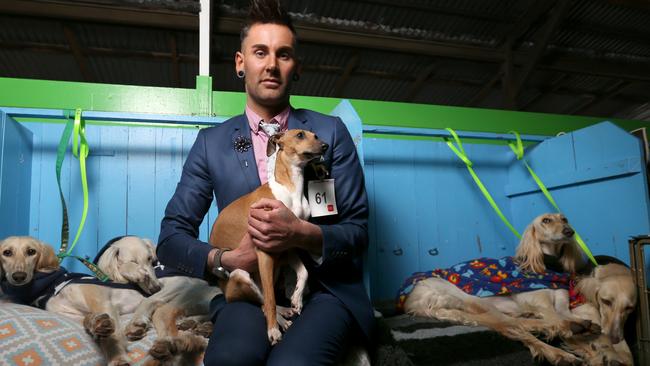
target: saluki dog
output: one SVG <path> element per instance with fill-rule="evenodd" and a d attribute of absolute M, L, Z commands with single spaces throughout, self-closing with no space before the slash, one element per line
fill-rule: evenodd
<path fill-rule="evenodd" d="M 204 280 L 175 273 L 166 273 L 161 266 L 154 267 L 157 261 L 153 244 L 148 240 L 133 236 L 124 236 L 110 241 L 98 255 L 97 263 L 99 268 L 115 282 L 130 283 L 143 287 L 156 282 L 162 289 L 154 294 L 143 299 L 135 309 L 135 313 L 125 328 L 125 334 L 129 340 L 138 340 L 145 336 L 152 323 L 158 335 L 149 352 L 152 357 L 160 362 L 177 364 L 181 363 L 196 364 L 196 358 L 206 349 L 207 340 L 190 332 L 178 332 L 177 323 L 181 318 L 188 319 L 200 324 L 198 332 L 207 336 L 211 330 L 211 323 L 209 323 L 209 302 L 222 291 L 216 286 L 211 286 Z"/>
<path fill-rule="evenodd" d="M 74 283 L 73 276 L 61 267 L 52 247 L 34 238 L 26 236 L 12 236 L 0 241 L 0 272 L 3 290 L 13 301 L 29 305 L 39 305 L 46 310 L 68 316 L 82 323 L 85 329 L 97 342 L 109 366 L 128 365 L 126 341 L 119 326 L 119 315 L 133 312 L 143 296 L 137 289 L 113 288 L 100 285 L 84 283 Z"/>
<path fill-rule="evenodd" d="M 597 261 L 600 265 L 594 268 L 590 274 L 582 276 L 578 279 L 577 288 L 578 292 L 584 296 L 585 302 L 571 310 L 575 315 L 600 325 L 603 333 L 595 335 L 583 335 L 564 340 L 564 345 L 566 349 L 578 355 L 590 365 L 633 365 L 633 358 L 629 347 L 624 338 L 624 328 L 627 318 L 635 310 L 637 299 L 637 291 L 631 270 L 621 262 L 604 256 L 596 256 Z"/>
<path fill-rule="evenodd" d="M 568 291 L 564 288 L 549 288 L 506 295 L 483 297 L 468 294 L 446 279 L 438 277 L 432 277 L 417 282 L 404 302 L 404 309 L 408 314 L 430 317 L 468 325 L 479 325 L 488 327 L 509 338 L 520 341 L 527 346 L 535 358 L 545 358 L 553 364 L 574 364 L 580 361 L 576 356 L 539 340 L 534 334 L 540 334 L 548 338 L 559 336 L 567 338 L 574 334 L 586 332 L 600 333 L 599 327 L 588 320 L 579 318 L 570 312 Z M 566 218 L 560 214 L 544 214 L 535 218 L 525 231 L 513 259 L 518 266 L 519 271 L 534 274 L 544 273 L 553 261 L 557 262 L 556 272 L 574 272 L 583 266 L 584 262 L 574 238 L 574 230 L 570 227 Z"/>

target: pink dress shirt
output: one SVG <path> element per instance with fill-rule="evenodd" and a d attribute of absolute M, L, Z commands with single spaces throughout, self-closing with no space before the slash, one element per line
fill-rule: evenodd
<path fill-rule="evenodd" d="M 268 181 L 267 170 L 267 159 L 266 150 L 269 136 L 263 130 L 259 128 L 259 124 L 263 119 L 251 109 L 247 105 L 245 111 L 251 131 L 251 137 L 254 150 L 254 154 L 258 170 L 258 174 L 262 185 Z M 269 121 L 263 121 L 267 123 L 273 123 L 274 119 L 280 126 L 280 131 L 283 132 L 287 130 L 288 124 L 288 120 L 291 108 L 288 105 L 285 109 Z"/>

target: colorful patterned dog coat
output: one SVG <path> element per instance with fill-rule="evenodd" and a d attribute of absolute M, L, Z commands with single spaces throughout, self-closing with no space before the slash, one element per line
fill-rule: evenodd
<path fill-rule="evenodd" d="M 548 269 L 542 274 L 520 270 L 512 257 L 504 257 L 499 259 L 487 258 L 481 258 L 457 264 L 448 269 L 438 269 L 426 272 L 416 272 L 405 281 L 399 291 L 397 301 L 398 310 L 403 311 L 404 302 L 417 283 L 422 280 L 433 277 L 438 277 L 446 280 L 455 285 L 466 293 L 480 297 L 485 297 L 511 294 L 542 289 L 568 289 L 572 278 L 571 274 L 556 272 Z"/>

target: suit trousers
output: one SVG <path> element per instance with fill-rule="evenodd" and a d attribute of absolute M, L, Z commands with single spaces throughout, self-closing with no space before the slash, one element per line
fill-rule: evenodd
<path fill-rule="evenodd" d="M 216 296 L 212 303 L 214 327 L 204 357 L 204 366 L 233 366 L 280 365 L 285 366 L 316 365 L 332 365 L 344 355 L 350 343 L 359 339 L 361 332 L 354 318 L 341 301 L 324 289 L 306 296 L 301 314 L 293 319 L 293 323 L 283 335 L 282 340 L 274 346 L 270 345 L 267 336 L 266 320 L 260 305 L 244 302 L 226 303 L 223 295 Z"/>

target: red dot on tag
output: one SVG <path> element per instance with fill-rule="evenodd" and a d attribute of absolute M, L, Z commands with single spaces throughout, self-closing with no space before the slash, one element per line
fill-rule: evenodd
<path fill-rule="evenodd" d="M 334 207 L 333 204 L 328 204 L 327 208 L 329 212 L 330 212 L 334 211 Z"/>

